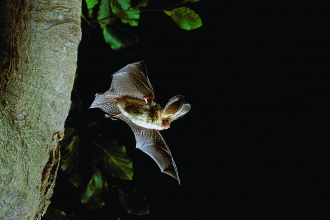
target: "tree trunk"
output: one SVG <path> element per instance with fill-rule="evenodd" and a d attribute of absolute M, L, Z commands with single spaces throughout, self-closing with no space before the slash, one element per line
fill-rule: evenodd
<path fill-rule="evenodd" d="M 1 4 L 0 25 L 1 30 L 0 37 L 0 219 L 40 219 L 45 212 L 52 194 L 59 162 L 59 141 L 63 137 L 64 123 L 70 108 L 70 99 L 77 59 L 77 47 L 81 37 L 80 24 L 81 0 L 3 0 Z"/>

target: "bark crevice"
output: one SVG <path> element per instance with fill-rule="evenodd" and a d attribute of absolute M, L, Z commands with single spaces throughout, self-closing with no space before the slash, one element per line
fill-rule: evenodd
<path fill-rule="evenodd" d="M 40 203 L 35 217 L 37 219 L 43 215 L 44 215 L 50 202 L 50 199 L 52 195 L 53 189 L 55 185 L 56 176 L 60 161 L 60 155 L 59 144 L 58 144 L 60 140 L 56 138 L 56 141 L 51 150 L 50 149 L 49 157 L 48 161 L 44 168 L 42 175 L 41 185 L 39 190 L 40 192 L 40 197 L 43 198 Z"/>

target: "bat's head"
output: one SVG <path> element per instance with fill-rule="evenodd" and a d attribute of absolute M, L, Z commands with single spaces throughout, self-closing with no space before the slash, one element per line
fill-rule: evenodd
<path fill-rule="evenodd" d="M 162 126 L 164 129 L 168 129 L 170 127 L 170 123 L 189 112 L 189 111 L 191 108 L 190 104 L 184 103 L 184 98 L 182 95 L 178 95 L 173 97 L 172 97 L 166 105 L 164 109 L 162 111 L 161 116 L 162 122 Z"/>
<path fill-rule="evenodd" d="M 162 119 L 162 126 L 165 130 L 166 129 L 170 128 L 170 123 L 168 119 L 164 119 L 163 121 Z"/>

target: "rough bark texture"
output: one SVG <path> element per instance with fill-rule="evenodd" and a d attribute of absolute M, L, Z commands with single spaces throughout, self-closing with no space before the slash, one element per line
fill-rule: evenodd
<path fill-rule="evenodd" d="M 81 0 L 5 0 L 1 2 L 0 26 L 1 30 L 0 39 L 0 184 L 0 219 L 40 219 L 50 202 L 49 200 L 53 191 L 59 160 L 59 153 L 58 142 L 63 137 L 64 123 L 70 108 L 70 96 L 76 67 L 77 49 L 81 36 L 80 25 Z"/>

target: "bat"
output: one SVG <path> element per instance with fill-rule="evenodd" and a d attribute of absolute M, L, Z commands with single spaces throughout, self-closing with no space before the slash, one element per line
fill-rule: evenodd
<path fill-rule="evenodd" d="M 191 108 L 190 104 L 185 103 L 184 97 L 180 94 L 170 99 L 163 109 L 155 100 L 155 95 L 148 77 L 148 73 L 144 61 L 134 63 L 129 64 L 112 75 L 113 79 L 109 90 L 102 94 L 96 94 L 95 98 L 90 108 L 99 108 L 106 112 L 106 117 L 120 119 L 126 122 L 131 128 L 135 136 L 136 142 L 136 147 L 151 157 L 158 165 L 161 171 L 175 178 L 180 182 L 177 168 L 169 148 L 159 131 L 170 128 L 170 125 L 173 121 L 186 114 Z"/>

